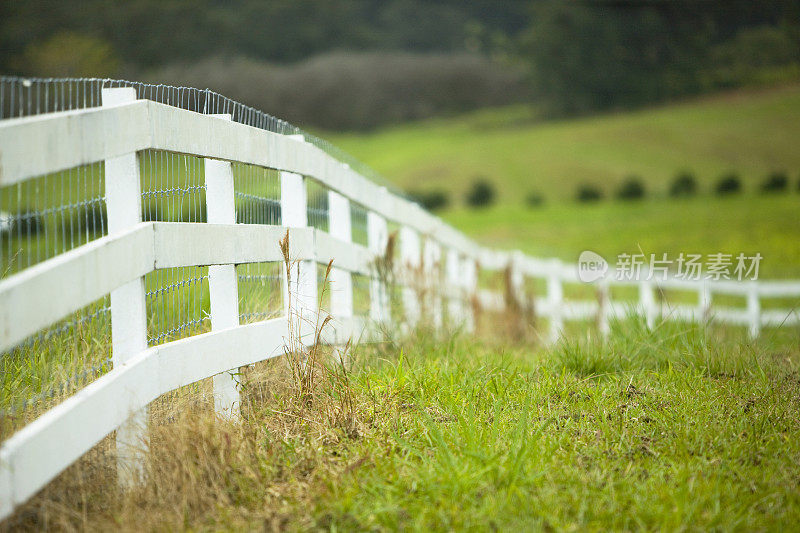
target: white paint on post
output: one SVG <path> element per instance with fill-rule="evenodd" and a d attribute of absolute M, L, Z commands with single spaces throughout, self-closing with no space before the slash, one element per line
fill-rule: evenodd
<path fill-rule="evenodd" d="M 401 269 L 401 279 L 403 283 L 402 296 L 405 319 L 409 327 L 416 327 L 421 315 L 419 296 L 421 279 L 419 269 L 421 261 L 420 241 L 418 233 L 408 226 L 401 226 L 399 234 L 399 238 Z"/>
<path fill-rule="evenodd" d="M 458 251 L 452 248 L 448 248 L 447 252 L 445 269 L 446 271 L 447 302 L 448 302 L 447 308 L 449 325 L 456 328 L 461 327 L 463 323 L 462 289 L 460 259 Z"/>
<path fill-rule="evenodd" d="M 235 264 L 209 265 L 209 289 L 212 332 L 239 326 L 238 291 L 238 282 Z M 235 224 L 236 220 L 233 174 L 230 162 L 212 159 L 205 159 L 205 171 L 207 223 L 212 224 Z M 237 417 L 240 400 L 237 380 L 233 375 L 239 369 L 230 369 L 230 371 L 215 375 L 212 379 L 215 410 L 219 415 L 227 417 Z M 212 115 L 226 121 L 231 121 L 231 114 Z"/>
<path fill-rule="evenodd" d="M 477 263 L 475 259 L 469 256 L 462 257 L 461 265 L 463 288 L 464 306 L 464 326 L 467 332 L 473 333 L 475 328 L 474 303 L 473 302 L 476 296 L 478 286 L 477 269 Z"/>
<path fill-rule="evenodd" d="M 563 288 L 560 274 L 563 269 L 561 264 L 558 260 L 550 262 L 547 278 L 547 291 L 548 309 L 550 329 L 548 339 L 550 343 L 554 343 L 558 340 L 562 333 L 564 324 L 563 317 Z"/>
<path fill-rule="evenodd" d="M 509 263 L 511 288 L 513 293 L 512 295 L 521 310 L 524 305 L 524 279 L 522 267 L 524 256 L 521 251 L 515 251 L 510 254 Z"/>
<path fill-rule="evenodd" d="M 759 293 L 759 286 L 757 281 L 751 281 L 748 287 L 747 294 L 747 303 L 748 329 L 749 335 L 751 339 L 755 339 L 759 336 L 761 328 L 761 307 Z"/>
<path fill-rule="evenodd" d="M 697 321 L 700 323 L 707 322 L 711 316 L 712 297 L 708 281 L 703 280 L 698 291 L 698 314 Z"/>
<path fill-rule="evenodd" d="M 610 332 L 609 313 L 611 304 L 610 301 L 610 291 L 607 279 L 601 279 L 597 286 L 598 301 L 597 320 L 598 329 L 600 334 L 603 338 L 607 338 Z"/>
<path fill-rule="evenodd" d="M 0 521 L 12 513 L 14 506 L 23 502 L 15 501 L 14 488 L 12 482 L 14 473 L 12 465 L 7 461 L 0 460 Z"/>
<path fill-rule="evenodd" d="M 647 280 L 639 281 L 639 303 L 647 325 L 648 329 L 653 329 L 657 312 L 654 289 L 651 281 Z"/>
<path fill-rule="evenodd" d="M 132 358 L 147 349 L 147 327 L 144 277 L 140 277 L 112 291 L 110 297 L 112 329 L 112 363 L 114 368 L 118 368 Z M 142 210 L 140 172 L 137 154 L 134 152 L 105 160 L 105 191 L 109 234 L 125 231 L 140 223 Z M 129 486 L 142 481 L 145 470 L 145 454 L 149 445 L 147 430 L 148 412 L 146 407 L 130 414 L 129 418 L 117 428 L 116 435 L 118 478 L 120 485 Z M 136 101 L 135 88 L 110 88 L 102 90 L 102 106 L 111 106 Z M 136 391 L 126 391 L 126 394 L 136 394 Z"/>
<path fill-rule="evenodd" d="M 353 291 L 352 276 L 350 272 L 337 266 L 337 258 L 333 257 L 333 265 L 329 276 L 330 288 L 331 314 L 334 318 L 334 327 L 338 327 L 349 322 L 353 315 Z M 348 243 L 352 241 L 352 226 L 350 204 L 348 199 L 334 191 L 328 191 L 328 212 L 329 232 L 332 237 Z M 345 356 L 340 347 L 335 347 L 334 351 L 342 363 L 346 363 Z"/>
<path fill-rule="evenodd" d="M 285 268 L 282 268 L 282 283 L 284 295 L 284 309 L 289 320 L 293 325 L 295 335 L 300 335 L 301 342 L 311 342 L 317 316 L 317 281 L 316 262 L 312 260 L 297 260 L 293 257 L 289 257 L 291 269 L 291 284 L 286 278 Z M 289 172 L 281 172 L 281 209 L 282 225 L 286 227 L 299 228 L 308 227 L 307 210 L 307 193 L 305 179 L 302 175 Z"/>
<path fill-rule="evenodd" d="M 385 277 L 387 273 L 382 271 L 386 266 L 383 262 L 387 249 L 388 237 L 388 226 L 385 218 L 372 211 L 367 212 L 367 232 L 368 248 L 372 254 L 375 262 L 376 268 L 370 281 L 370 318 L 377 323 L 388 323 L 390 319 L 389 296 Z"/>
<path fill-rule="evenodd" d="M 425 240 L 423 248 L 423 270 L 424 272 L 426 292 L 428 301 L 425 305 L 428 307 L 432 315 L 433 325 L 435 329 L 439 329 L 443 326 L 442 309 L 442 300 L 440 288 L 441 280 L 441 246 L 429 236 Z"/>

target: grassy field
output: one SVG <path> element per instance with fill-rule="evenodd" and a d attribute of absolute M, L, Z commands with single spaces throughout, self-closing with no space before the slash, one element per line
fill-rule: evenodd
<path fill-rule="evenodd" d="M 611 201 L 590 205 L 565 202 L 532 209 L 516 205 L 504 205 L 478 210 L 458 209 L 444 213 L 444 217 L 455 226 L 488 245 L 504 248 L 518 248 L 536 256 L 557 257 L 574 263 L 582 250 L 591 249 L 611 261 L 620 253 L 667 253 L 669 258 L 674 260 L 680 252 L 709 254 L 718 252 L 749 255 L 759 251 L 762 255 L 761 274 L 767 278 L 800 278 L 800 193 L 777 196 L 751 195 L 731 198 L 701 197 L 686 199 L 655 199 L 638 202 Z"/>
<path fill-rule="evenodd" d="M 457 118 L 413 123 L 381 131 L 355 135 L 326 135 L 338 145 L 404 188 L 442 187 L 460 196 L 476 176 L 484 175 L 497 184 L 502 203 L 521 204 L 530 191 L 540 191 L 550 201 L 572 198 L 577 184 L 592 183 L 610 193 L 625 176 L 638 173 L 656 194 L 665 194 L 668 183 L 679 170 L 693 170 L 702 186 L 709 187 L 723 172 L 736 171 L 750 187 L 761 181 L 767 173 L 776 170 L 788 172 L 795 182 L 800 176 L 800 154 L 796 140 L 800 135 L 800 84 L 775 88 L 718 95 L 699 100 L 640 111 L 548 122 L 538 120 L 533 109 L 526 107 L 487 110 Z"/>
<path fill-rule="evenodd" d="M 606 343 L 593 338 L 591 324 L 571 325 L 566 340 L 550 348 L 489 337 L 419 335 L 407 340 L 355 347 L 352 372 L 328 365 L 301 387 L 281 358 L 242 372 L 242 423 L 214 417 L 207 381 L 164 396 L 151 405 L 149 477 L 143 485 L 123 494 L 117 487 L 113 438 L 107 438 L 1 526 L 13 529 L 162 530 L 362 530 L 545 529 L 549 530 L 690 529 L 752 530 L 791 529 L 800 519 L 800 345 L 797 327 L 765 331 L 757 341 L 747 341 L 743 328 L 697 328 L 683 324 L 660 324 L 651 332 L 635 319 L 616 324 Z M 458 206 L 443 213 L 444 218 L 487 244 L 573 261 L 586 248 L 612 259 L 619 252 L 669 253 L 762 253 L 762 277 L 800 277 L 800 193 L 760 196 L 753 188 L 770 169 L 800 172 L 800 153 L 794 146 L 800 127 L 800 85 L 756 93 L 739 93 L 648 111 L 553 123 L 539 122 L 527 107 L 488 111 L 462 118 L 410 125 L 364 137 L 339 137 L 339 143 L 405 187 L 440 186 L 459 194 L 477 173 L 492 177 L 502 192 L 497 206 L 474 211 Z M 577 182 L 593 182 L 609 191 L 628 172 L 640 173 L 655 193 L 642 202 L 605 201 L 578 205 L 569 199 Z M 706 190 L 695 198 L 666 199 L 665 182 L 680 168 L 694 169 Z M 706 191 L 718 174 L 730 169 L 741 172 L 748 190 L 740 196 L 719 199 Z M 85 345 L 51 344 L 68 361 L 84 358 Z M 547 195 L 544 207 L 525 207 L 524 197 L 533 188 Z M 8 390 L 23 390 L 10 377 L 1 384 Z"/>
<path fill-rule="evenodd" d="M 356 349 L 357 367 L 346 379 L 322 380 L 312 396 L 299 397 L 280 366 L 272 365 L 246 381 L 243 424 L 215 420 L 208 408 L 198 408 L 196 389 L 192 405 L 176 397 L 153 407 L 153 416 L 168 405 L 170 423 L 153 424 L 151 459 L 152 478 L 143 486 L 122 496 L 114 490 L 113 457 L 97 452 L 72 468 L 6 524 L 24 527 L 150 530 L 213 530 L 226 529 L 351 530 L 556 529 L 560 530 L 679 529 L 763 530 L 792 528 L 800 518 L 800 408 L 796 332 L 768 333 L 755 345 L 725 331 L 703 331 L 680 325 L 661 325 L 654 334 L 637 321 L 617 324 L 608 344 L 574 339 L 544 351 L 457 336 L 439 343 L 427 335 L 406 343 Z"/>
<path fill-rule="evenodd" d="M 795 140 L 800 136 L 800 84 L 752 92 L 737 92 L 643 111 L 552 122 L 537 121 L 534 110 L 524 107 L 484 111 L 459 118 L 415 123 L 369 134 L 333 136 L 336 142 L 406 189 L 442 189 L 450 192 L 452 206 L 440 214 L 449 221 L 483 243 L 574 261 L 582 250 L 591 249 L 611 259 L 621 252 L 670 253 L 762 253 L 763 277 L 800 277 L 800 189 L 800 151 Z M 487 176 L 497 187 L 500 199 L 489 209 L 465 209 L 463 193 L 477 175 Z M 686 169 L 696 173 L 700 188 L 698 196 L 688 199 L 669 199 L 666 189 L 677 172 Z M 646 201 L 624 202 L 611 198 L 618 183 L 629 174 L 640 175 L 649 192 Z M 711 191 L 720 174 L 731 171 L 741 174 L 745 192 L 735 197 L 716 197 Z M 770 171 L 787 171 L 791 180 L 788 192 L 770 195 L 758 194 L 758 187 Z M 580 183 L 591 183 L 604 191 L 607 198 L 595 204 L 577 204 L 572 197 Z M 546 198 L 543 208 L 526 206 L 526 196 L 534 190 Z"/>

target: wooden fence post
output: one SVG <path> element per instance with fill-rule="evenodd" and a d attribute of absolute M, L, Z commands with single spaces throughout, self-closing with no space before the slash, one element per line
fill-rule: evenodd
<path fill-rule="evenodd" d="M 755 339 L 759 336 L 761 328 L 761 307 L 759 293 L 759 286 L 757 281 L 752 281 L 748 287 L 747 298 L 747 306 L 748 322 L 749 326 L 748 331 L 751 339 Z"/>
<path fill-rule="evenodd" d="M 115 369 L 147 348 L 147 314 L 145 296 L 144 276 L 112 290 L 110 297 L 112 328 L 112 364 Z M 109 235 L 131 228 L 142 221 L 141 181 L 138 158 L 136 152 L 105 160 L 105 189 L 108 225 Z M 148 431 L 148 409 L 144 408 L 134 414 L 116 430 L 118 481 L 121 486 L 129 486 L 141 482 L 145 473 L 145 455 L 149 446 Z M 134 88 L 106 88 L 101 91 L 103 107 L 136 101 L 136 93 Z M 125 394 L 135 396 L 139 391 L 126 389 Z"/>
<path fill-rule="evenodd" d="M 334 318 L 334 328 L 338 320 L 351 322 L 353 315 L 353 293 L 352 276 L 350 272 L 336 267 L 335 259 L 329 277 L 330 284 L 331 314 Z M 350 204 L 349 199 L 332 190 L 328 194 L 328 205 L 329 233 L 335 238 L 348 242 L 352 242 L 352 226 Z M 333 353 L 340 358 L 341 362 L 345 363 L 344 356 L 346 355 L 336 346 Z"/>
<path fill-rule="evenodd" d="M 390 311 L 388 290 L 386 277 L 389 273 L 385 271 L 387 264 L 382 263 L 386 255 L 388 240 L 388 226 L 385 218 L 372 211 L 367 212 L 367 232 L 368 248 L 372 253 L 375 260 L 376 271 L 370 281 L 370 318 L 377 323 L 382 324 L 390 323 Z"/>
<path fill-rule="evenodd" d="M 207 222 L 211 224 L 236 224 L 236 215 L 233 174 L 230 162 L 212 159 L 204 159 L 205 171 Z M 235 265 L 211 265 L 208 267 L 211 320 L 212 332 L 238 326 L 239 322 L 238 293 L 238 280 Z M 228 417 L 237 417 L 240 405 L 240 398 L 237 379 L 229 373 L 221 373 L 212 378 L 215 411 L 220 415 Z M 231 122 L 231 114 L 210 115 Z"/>
<path fill-rule="evenodd" d="M 402 226 L 399 232 L 401 269 L 402 295 L 405 319 L 409 327 L 413 328 L 417 326 L 420 316 L 419 292 L 422 287 L 416 286 L 422 283 L 419 270 L 421 261 L 420 241 L 418 233 L 408 226 Z"/>
<path fill-rule="evenodd" d="M 316 324 L 317 310 L 317 276 L 316 263 L 310 260 L 294 261 L 294 257 L 289 257 L 293 279 L 287 281 L 285 268 L 281 269 L 285 313 L 290 324 L 290 329 L 301 343 L 312 341 Z M 293 228 L 307 227 L 308 223 L 307 212 L 307 193 L 305 179 L 302 175 L 283 171 L 281 175 L 281 218 L 283 226 Z M 302 142 L 303 136 L 290 136 Z M 295 324 L 298 329 L 293 331 Z"/>
<path fill-rule="evenodd" d="M 555 343 L 561 335 L 564 326 L 563 317 L 563 288 L 561 280 L 561 274 L 562 266 L 560 261 L 555 260 L 550 262 L 550 266 L 547 281 L 547 294 L 550 330 L 548 339 L 550 343 Z"/>

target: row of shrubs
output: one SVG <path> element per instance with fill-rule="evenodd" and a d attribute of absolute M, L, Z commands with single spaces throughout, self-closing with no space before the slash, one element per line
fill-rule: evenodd
<path fill-rule="evenodd" d="M 473 182 L 464 199 L 466 204 L 471 207 L 485 207 L 494 203 L 497 195 L 495 187 L 491 181 L 484 177 L 477 177 Z M 434 211 L 442 209 L 450 205 L 450 197 L 448 192 L 442 189 L 425 190 L 413 190 L 408 192 L 408 196 L 429 211 Z"/>
<path fill-rule="evenodd" d="M 106 212 L 103 205 L 95 203 L 78 207 L 62 223 L 64 227 L 77 234 L 88 232 L 92 233 L 101 232 L 107 225 Z M 8 214 L 0 212 L 0 233 L 4 235 L 31 235 L 39 233 L 44 227 L 42 216 L 34 211 L 24 211 L 11 218 Z M 280 205 L 273 200 L 248 200 L 237 209 L 237 222 L 257 222 L 249 219 L 256 213 L 258 219 L 278 220 L 280 216 Z M 494 184 L 485 177 L 477 177 L 464 197 L 466 205 L 476 208 L 489 206 L 495 202 L 497 196 Z M 450 201 L 449 194 L 441 189 L 423 191 L 410 191 L 408 195 L 427 210 L 434 211 L 447 207 Z M 683 171 L 672 180 L 669 190 L 670 197 L 687 197 L 698 193 L 697 179 L 691 172 Z M 638 176 L 632 175 L 625 179 L 615 192 L 615 197 L 621 200 L 636 200 L 646 197 L 646 190 L 643 180 Z M 785 192 L 789 187 L 789 178 L 784 172 L 773 172 L 766 177 L 758 189 L 764 194 Z M 736 173 L 727 173 L 720 177 L 713 189 L 717 195 L 729 195 L 742 192 L 742 181 Z M 589 184 L 580 184 L 576 190 L 575 199 L 580 202 L 592 202 L 601 200 L 605 195 L 599 187 Z M 202 222 L 206 220 L 205 205 L 200 205 L 186 212 L 182 212 L 179 217 L 180 221 Z M 162 220 L 159 205 L 150 204 L 143 207 L 143 220 Z M 533 191 L 526 196 L 526 203 L 533 208 L 546 203 L 543 194 Z M 796 187 L 800 192 L 800 179 Z"/>
<path fill-rule="evenodd" d="M 675 176 L 668 190 L 669 197 L 688 197 L 697 194 L 699 190 L 697 179 L 693 173 L 686 171 L 682 171 Z M 615 197 L 621 200 L 634 200 L 644 198 L 646 194 L 646 188 L 643 181 L 639 176 L 631 175 L 622 182 L 615 192 Z M 739 175 L 733 171 L 720 176 L 712 189 L 715 194 L 722 196 L 740 193 L 743 189 L 742 181 Z M 788 175 L 783 172 L 771 172 L 762 182 L 759 187 L 759 191 L 765 194 L 785 192 L 789 189 L 790 181 Z M 576 190 L 575 199 L 580 202 L 589 202 L 603 199 L 603 192 L 599 187 L 589 184 L 582 184 Z M 800 191 L 800 179 L 798 181 L 796 190 Z"/>
<path fill-rule="evenodd" d="M 496 198 L 495 186 L 486 177 L 478 177 L 472 184 L 464 198 L 465 204 L 470 207 L 483 207 L 493 204 Z M 425 208 L 431 211 L 440 210 L 450 205 L 450 197 L 448 192 L 442 189 L 434 189 L 425 191 L 415 190 L 409 192 L 409 196 Z M 698 180 L 692 172 L 682 171 L 677 174 L 671 183 L 667 193 L 672 197 L 688 197 L 699 193 Z M 647 196 L 647 190 L 643 180 L 638 175 L 632 175 L 624 179 L 613 195 L 620 200 L 637 200 Z M 712 189 L 714 193 L 721 196 L 739 193 L 743 190 L 742 180 L 738 174 L 731 172 L 721 175 Z M 759 191 L 766 194 L 786 192 L 789 188 L 790 180 L 785 172 L 772 172 L 763 181 L 759 187 Z M 575 199 L 579 202 L 591 202 L 600 200 L 606 195 L 600 187 L 590 184 L 581 184 L 576 188 Z M 526 195 L 526 203 L 533 208 L 545 204 L 545 197 L 536 190 Z M 796 188 L 800 192 L 800 179 Z"/>

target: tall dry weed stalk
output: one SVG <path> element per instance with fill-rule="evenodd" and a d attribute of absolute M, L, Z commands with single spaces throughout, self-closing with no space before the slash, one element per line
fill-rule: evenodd
<path fill-rule="evenodd" d="M 333 259 L 327 265 L 314 310 L 303 309 L 303 300 L 291 290 L 293 277 L 299 278 L 299 262 L 291 259 L 289 235 L 288 231 L 280 242 L 287 282 L 288 337 L 284 347 L 284 354 L 291 377 L 291 388 L 292 406 L 297 416 L 316 418 L 320 415 L 327 424 L 350 433 L 357 431 L 357 422 L 349 373 L 346 362 L 351 349 L 351 339 L 347 340 L 344 346 L 336 347 L 332 350 L 326 346 L 326 333 L 334 318 L 323 309 L 323 302 L 330 289 L 330 276 L 333 265 Z M 309 337 L 304 333 L 311 327 L 311 342 L 306 343 L 304 339 Z"/>

